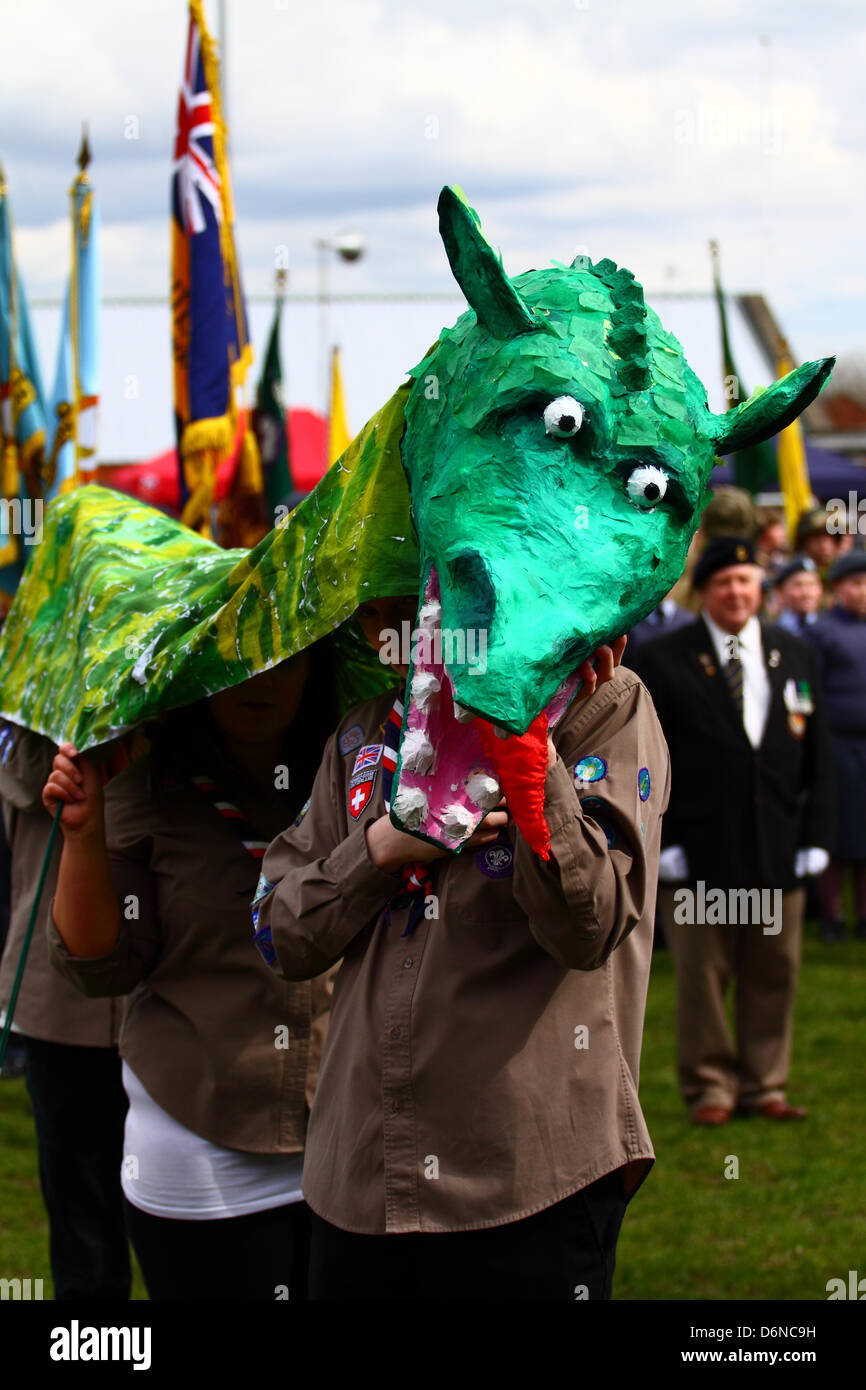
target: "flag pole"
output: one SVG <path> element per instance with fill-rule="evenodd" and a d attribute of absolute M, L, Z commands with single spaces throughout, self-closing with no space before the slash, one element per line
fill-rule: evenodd
<path fill-rule="evenodd" d="M 6 1012 L 6 1017 L 0 1042 L 0 1073 L 3 1068 L 15 1010 L 41 899 L 60 824 L 60 818 L 65 803 L 59 801 L 56 808 L 29 919 L 18 960 L 13 984 Z"/>

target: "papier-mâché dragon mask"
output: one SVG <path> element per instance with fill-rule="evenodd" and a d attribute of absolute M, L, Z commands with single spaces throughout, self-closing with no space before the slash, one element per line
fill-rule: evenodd
<path fill-rule="evenodd" d="M 471 307 L 413 372 L 401 449 L 421 556 L 421 604 L 391 819 L 402 827 L 455 849 L 505 789 L 513 817 L 537 851 L 546 855 L 548 839 L 542 813 L 547 734 L 576 691 L 576 667 L 600 645 L 627 631 L 658 604 L 679 577 L 704 504 L 714 457 L 763 440 L 791 422 L 819 391 L 832 369 L 832 359 L 806 364 L 731 412 L 715 416 L 676 339 L 664 330 L 631 272 L 605 260 L 591 266 L 586 260 L 508 278 L 465 200 L 446 187 L 439 200 L 440 229 L 451 268 Z"/>

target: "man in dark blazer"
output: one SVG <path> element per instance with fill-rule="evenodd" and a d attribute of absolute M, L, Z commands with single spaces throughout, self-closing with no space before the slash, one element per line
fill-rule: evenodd
<path fill-rule="evenodd" d="M 651 693 L 670 748 L 673 790 L 662 833 L 660 906 L 677 980 L 677 1037 L 680 1086 L 694 1123 L 723 1124 L 735 1109 L 776 1119 L 803 1118 L 806 1110 L 789 1105 L 786 1096 L 804 903 L 803 879 L 826 868 L 833 818 L 830 745 L 814 654 L 804 641 L 778 627 L 758 623 L 762 576 L 749 540 L 726 536 L 710 541 L 697 563 L 692 581 L 701 602 L 701 617 L 677 631 L 644 645 L 636 668 Z M 732 1042 L 723 1002 L 730 978 L 736 979 L 737 1043 Z"/>

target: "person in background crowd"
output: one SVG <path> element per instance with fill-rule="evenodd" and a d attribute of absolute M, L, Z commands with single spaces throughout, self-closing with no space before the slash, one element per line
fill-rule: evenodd
<path fill-rule="evenodd" d="M 86 999 L 51 967 L 46 929 L 57 878 L 56 851 L 49 866 L 19 993 L 11 1039 L 19 1038 L 36 1133 L 40 1183 L 49 1223 L 50 1260 L 56 1301 L 129 1299 L 131 1274 L 120 1177 L 127 1100 L 121 1080 L 121 1066 L 116 1044 L 125 1001 L 121 999 Z M 51 769 L 56 746 L 44 737 L 4 720 L 0 726 L 0 789 L 5 827 L 12 849 L 11 926 L 0 969 L 0 1002 L 5 1016 L 51 830 L 51 820 L 42 803 L 42 789 Z"/>
<path fill-rule="evenodd" d="M 747 538 L 719 537 L 706 546 L 693 575 L 703 612 L 697 621 L 645 646 L 637 669 L 653 697 L 672 757 L 672 796 L 664 824 L 660 864 L 662 919 L 675 968 L 677 991 L 677 1044 L 680 1087 L 694 1124 L 718 1125 L 728 1122 L 735 1108 L 775 1120 L 802 1118 L 807 1112 L 786 1102 L 803 913 L 802 878 L 826 867 L 833 795 L 828 766 L 830 748 L 813 653 L 807 644 L 778 627 L 758 624 L 761 573 Z M 737 1044 L 730 1039 L 724 996 L 731 978 L 736 979 Z"/>
<path fill-rule="evenodd" d="M 838 823 L 837 841 L 831 863 L 819 880 L 822 940 L 829 943 L 844 941 L 849 933 L 843 916 L 842 893 L 846 869 L 850 869 L 853 882 L 857 937 L 866 940 L 866 552 L 854 550 L 836 561 L 827 576 L 837 603 L 807 629 L 808 639 L 814 648 L 825 695 L 834 750 Z"/>
<path fill-rule="evenodd" d="M 644 643 L 693 621 L 693 614 L 687 609 L 680 606 L 669 593 L 653 611 L 637 624 L 628 635 L 628 641 L 623 663 L 634 670 L 638 654 Z"/>
<path fill-rule="evenodd" d="M 670 787 L 667 752 L 649 696 L 632 672 L 616 668 L 624 638 L 581 666 L 584 687 L 549 737 L 544 795 L 552 858 L 542 861 L 514 826 L 503 798 L 457 855 L 397 830 L 387 814 L 400 727 L 403 689 L 355 708 L 328 744 L 304 820 L 274 841 L 266 855 L 255 905 L 259 928 L 271 932 L 278 970 L 288 979 L 307 980 L 343 957 L 308 1142 L 303 1184 L 313 1211 L 310 1296 L 319 1299 L 609 1299 L 616 1245 L 625 1207 L 653 1163 L 637 1090 L 642 1024 L 650 961 L 660 823 Z M 380 599 L 357 610 L 364 634 L 381 651 L 385 632 L 415 614 L 417 599 Z M 344 752 L 344 739 L 356 726 L 364 746 L 362 772 Z M 409 890 L 413 879 L 425 887 L 420 899 Z"/>
<path fill-rule="evenodd" d="M 808 556 L 797 555 L 776 574 L 774 586 L 779 608 L 774 620 L 780 626 L 798 636 L 804 636 L 807 628 L 817 621 L 823 598 L 823 588 L 815 561 Z"/>
<path fill-rule="evenodd" d="M 756 511 L 757 532 L 755 542 L 757 564 L 762 567 L 771 578 L 775 577 L 780 569 L 785 565 L 789 552 L 787 533 L 783 511 L 775 507 L 759 507 Z"/>
<path fill-rule="evenodd" d="M 104 798 L 92 764 L 67 743 L 59 751 L 42 797 L 49 813 L 62 800 L 63 845 L 49 936 L 56 966 L 84 992 L 94 996 L 131 994 L 119 1042 L 128 1099 L 122 1177 L 129 1231 L 151 1299 L 304 1299 L 306 1287 L 309 1216 L 300 1191 L 304 1139 L 330 1001 L 330 978 L 286 985 L 270 969 L 250 937 L 249 907 L 266 843 L 295 815 L 309 792 L 332 710 L 321 662 L 307 651 L 243 683 L 169 715 L 153 731 L 152 751 L 111 782 Z"/>
<path fill-rule="evenodd" d="M 802 514 L 797 524 L 794 543 L 794 549 L 797 554 L 806 556 L 813 561 L 822 580 L 834 561 L 840 554 L 843 537 L 828 529 L 828 514 L 824 508 L 815 508 Z"/>

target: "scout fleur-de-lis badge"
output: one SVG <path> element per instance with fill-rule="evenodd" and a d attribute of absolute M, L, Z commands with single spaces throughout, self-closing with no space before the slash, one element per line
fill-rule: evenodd
<path fill-rule="evenodd" d="M 716 668 L 712 658 L 708 653 L 703 652 L 699 654 L 699 660 L 704 669 L 706 675 L 711 677 L 716 675 Z"/>

